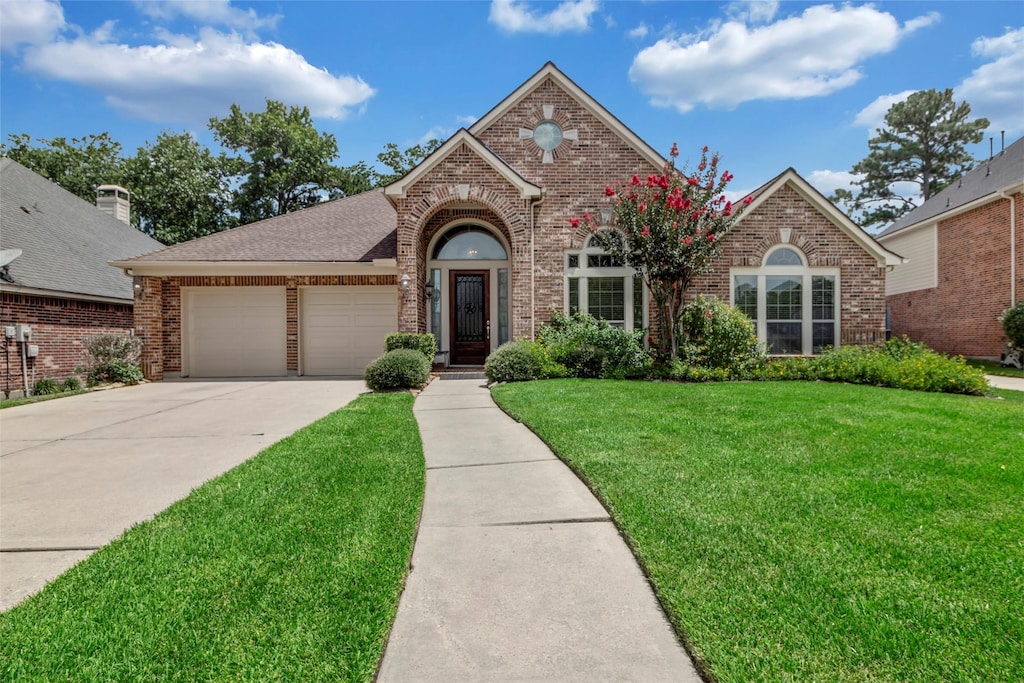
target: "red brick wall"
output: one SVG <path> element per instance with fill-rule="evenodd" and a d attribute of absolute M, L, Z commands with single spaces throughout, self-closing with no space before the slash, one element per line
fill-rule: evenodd
<path fill-rule="evenodd" d="M 938 223 L 937 231 L 938 287 L 888 296 L 891 309 L 892 335 L 905 335 L 942 352 L 973 357 L 998 357 L 1002 351 L 1003 330 L 996 317 L 1011 304 L 1010 261 L 1010 199 L 999 199 Z M 1014 197 L 1016 217 L 1016 300 L 1024 300 L 1024 195 L 1017 193 Z"/>
<path fill-rule="evenodd" d="M 19 324 L 31 325 L 33 336 L 31 343 L 39 347 L 39 354 L 35 361 L 35 380 L 47 377 L 62 381 L 75 373 L 76 367 L 88 365 L 89 359 L 82 341 L 95 334 L 106 333 L 130 334 L 133 325 L 132 305 L 96 302 L 50 297 L 43 297 L 3 292 L 0 296 L 0 322 L 4 327 Z M 12 341 L 6 350 L 6 357 L 0 360 L 4 392 L 22 389 L 23 385 L 19 345 Z"/>
<path fill-rule="evenodd" d="M 298 288 L 309 286 L 394 285 L 399 296 L 395 275 L 377 275 L 341 276 L 337 275 L 301 276 L 277 276 L 183 276 L 141 277 L 142 288 L 136 296 L 135 311 L 135 323 L 138 335 L 144 342 L 141 365 L 146 378 L 156 380 L 163 379 L 165 373 L 181 373 L 181 287 L 275 286 L 286 288 L 287 370 L 292 374 L 298 372 Z"/>
<path fill-rule="evenodd" d="M 851 238 L 828 219 L 791 186 L 786 185 L 741 219 L 723 242 L 723 251 L 712 272 L 696 279 L 691 288 L 693 296 L 699 293 L 711 294 L 726 302 L 730 302 L 730 287 L 729 270 L 731 266 L 760 266 L 766 252 L 781 241 L 780 228 L 790 228 L 789 243 L 804 252 L 810 267 L 831 267 L 840 269 L 840 331 L 842 344 L 872 343 L 884 339 L 885 321 L 885 270 Z"/>

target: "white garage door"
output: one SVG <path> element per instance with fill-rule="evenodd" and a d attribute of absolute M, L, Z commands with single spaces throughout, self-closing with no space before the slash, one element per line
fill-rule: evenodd
<path fill-rule="evenodd" d="M 284 287 L 211 287 L 186 291 L 187 327 L 185 338 L 188 374 L 193 377 L 224 377 L 285 376 L 287 369 L 286 338 L 286 296 Z"/>
<path fill-rule="evenodd" d="M 384 353 L 384 343 L 386 335 L 396 330 L 397 320 L 396 288 L 392 286 L 343 286 L 322 288 L 314 287 L 301 289 L 301 322 L 302 372 L 306 375 L 362 375 L 367 364 Z"/>

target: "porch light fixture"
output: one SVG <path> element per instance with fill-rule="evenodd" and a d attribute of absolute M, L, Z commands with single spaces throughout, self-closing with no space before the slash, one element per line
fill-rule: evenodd
<path fill-rule="evenodd" d="M 424 286 L 424 299 L 429 300 L 435 300 L 440 297 L 440 293 L 439 289 L 434 287 L 436 286 L 432 282 L 427 281 Z"/>
<path fill-rule="evenodd" d="M 408 293 L 410 291 L 412 280 L 407 273 L 403 273 L 403 274 L 399 280 L 399 283 L 404 293 Z"/>

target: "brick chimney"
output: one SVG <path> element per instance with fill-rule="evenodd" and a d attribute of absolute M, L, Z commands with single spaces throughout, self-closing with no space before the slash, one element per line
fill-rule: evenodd
<path fill-rule="evenodd" d="M 97 193 L 96 206 L 101 210 L 107 213 L 126 224 L 130 224 L 130 197 L 129 193 L 125 188 L 115 185 L 102 185 L 97 188 Z"/>

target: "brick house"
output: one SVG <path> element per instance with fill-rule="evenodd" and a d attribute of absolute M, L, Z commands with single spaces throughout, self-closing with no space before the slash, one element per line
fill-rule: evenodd
<path fill-rule="evenodd" d="M 34 377 L 64 380 L 88 360 L 81 340 L 98 333 L 130 334 L 133 327 L 133 282 L 122 273 L 106 264 L 111 258 L 126 258 L 163 248 L 162 244 L 128 225 L 126 194 L 122 188 L 110 187 L 110 193 L 96 201 L 110 203 L 110 211 L 100 209 L 10 159 L 0 158 L 0 245 L 5 253 L 0 279 L 0 317 L 4 349 L 2 390 L 6 395 L 32 384 L 29 366 L 34 364 Z M 31 331 L 30 344 L 38 349 L 38 356 L 26 362 L 26 373 L 22 370 L 21 347 L 28 345 L 6 336 L 7 327 L 27 326 Z M 114 217 L 120 207 L 123 220 Z"/>
<path fill-rule="evenodd" d="M 1004 333 L 996 317 L 1024 296 L 1024 138 L 1020 139 L 922 204 L 878 235 L 880 243 L 908 258 L 908 264 L 887 275 L 886 286 L 892 333 L 922 342 L 939 351 L 972 357 L 998 359 L 1003 351 Z"/>
<path fill-rule="evenodd" d="M 144 370 L 151 379 L 165 376 L 359 374 L 369 360 L 383 352 L 383 335 L 392 330 L 434 333 L 449 365 L 477 365 L 503 341 L 531 337 L 554 312 L 579 308 L 631 329 L 649 325 L 649 297 L 631 270 L 615 266 L 590 242 L 584 229 L 572 229 L 567 218 L 608 209 L 603 189 L 608 181 L 662 171 L 665 159 L 549 62 L 469 128 L 458 131 L 411 172 L 382 190 L 338 200 L 114 264 L 129 269 L 143 284 L 136 298 L 136 330 L 146 342 Z M 727 242 L 720 265 L 694 288 L 741 305 L 757 321 L 759 333 L 777 354 L 809 354 L 824 345 L 873 341 L 885 335 L 885 269 L 901 262 L 834 207 L 791 168 L 755 191 L 753 202 Z"/>

